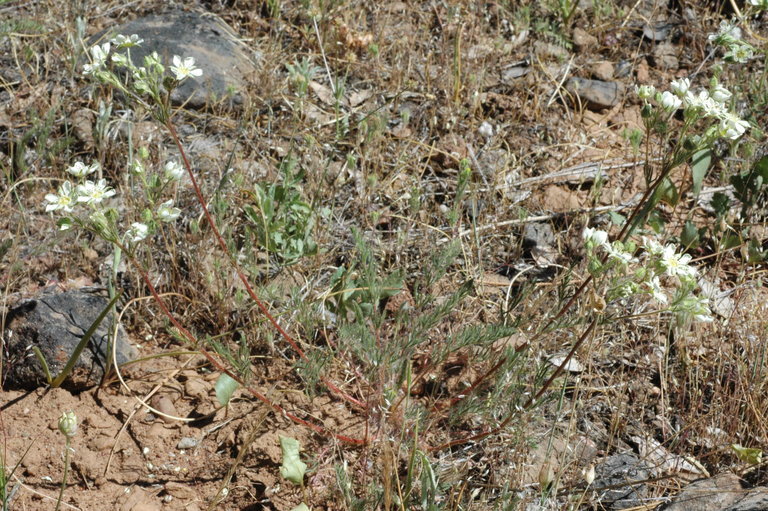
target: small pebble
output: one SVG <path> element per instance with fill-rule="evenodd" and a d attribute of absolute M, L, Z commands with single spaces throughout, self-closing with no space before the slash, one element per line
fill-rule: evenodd
<path fill-rule="evenodd" d="M 494 133 L 493 127 L 489 122 L 485 121 L 480 125 L 478 129 L 478 133 L 482 136 L 486 138 L 489 138 L 493 136 L 493 131 Z"/>
<path fill-rule="evenodd" d="M 177 449 L 190 449 L 196 447 L 198 444 L 198 440 L 194 438 L 190 437 L 183 437 L 177 445 Z"/>

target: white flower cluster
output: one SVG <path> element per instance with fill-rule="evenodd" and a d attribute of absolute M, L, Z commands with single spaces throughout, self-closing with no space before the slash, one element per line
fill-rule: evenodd
<path fill-rule="evenodd" d="M 723 47 L 726 51 L 724 57 L 726 61 L 731 62 L 744 63 L 751 59 L 754 53 L 754 48 L 746 42 L 742 40 L 742 32 L 735 22 L 731 22 L 723 20 L 720 24 L 718 31 L 709 35 L 708 40 L 712 45 Z M 751 4 L 759 9 L 766 8 L 760 4 L 768 4 L 768 0 L 750 0 Z"/>
<path fill-rule="evenodd" d="M 196 67 L 194 58 L 190 57 L 183 58 L 177 55 L 172 57 L 171 76 L 166 76 L 166 70 L 158 54 L 154 52 L 144 57 L 142 66 L 136 66 L 130 56 L 130 48 L 141 45 L 144 41 L 135 34 L 129 36 L 118 35 L 109 41 L 99 45 L 94 45 L 90 50 L 91 62 L 84 65 L 83 74 L 92 77 L 100 82 L 114 86 L 136 97 L 149 96 L 156 101 L 160 101 L 160 95 L 166 85 L 166 78 L 170 78 L 174 86 L 190 77 L 199 77 L 204 73 L 200 68 Z M 123 84 L 109 65 L 110 61 L 117 68 L 124 68 L 130 80 L 129 85 Z"/>
<path fill-rule="evenodd" d="M 750 128 L 750 124 L 728 109 L 727 102 L 732 98 L 732 93 L 725 87 L 715 82 L 709 90 L 703 89 L 694 94 L 689 78 L 682 78 L 671 82 L 670 87 L 671 91 L 658 92 L 653 86 L 645 85 L 636 87 L 636 92 L 649 108 L 648 101 L 652 98 L 667 112 L 674 112 L 683 106 L 686 118 L 711 118 L 718 121 L 714 133 L 718 136 L 734 140 L 738 139 Z"/>
<path fill-rule="evenodd" d="M 122 237 L 117 235 L 117 214 L 115 209 L 105 207 L 104 201 L 115 195 L 115 190 L 109 187 L 105 178 L 94 181 L 85 178 L 99 169 L 98 163 L 87 165 L 82 162 L 76 162 L 65 170 L 80 181 L 77 185 L 67 179 L 59 187 L 57 193 L 50 193 L 45 196 L 45 212 L 59 211 L 66 214 L 58 220 L 59 230 L 66 230 L 76 225 L 87 227 L 95 231 L 109 241 L 116 241 L 120 238 L 129 243 L 135 243 L 144 239 L 153 230 L 149 224 L 134 222 Z M 174 222 L 180 215 L 181 211 L 173 205 L 172 199 L 159 204 L 154 214 L 150 212 L 143 216 L 167 223 Z M 176 175 L 166 176 L 168 183 L 180 179 Z M 86 205 L 90 208 L 77 210 L 77 205 Z M 183 171 L 183 167 L 176 163 L 174 169 Z"/>
<path fill-rule="evenodd" d="M 640 259 L 633 255 L 637 248 L 633 242 L 623 243 L 619 241 L 609 242 L 607 232 L 586 227 L 583 233 L 590 272 L 594 277 L 607 276 L 610 282 L 606 296 L 606 301 L 627 298 L 634 295 L 646 295 L 651 297 L 658 303 L 667 306 L 669 311 L 682 316 L 691 317 L 698 321 L 708 322 L 713 320 L 708 305 L 707 299 L 697 296 L 693 293 L 698 286 L 696 281 L 697 269 L 690 264 L 692 256 L 677 251 L 673 244 L 662 245 L 654 240 L 643 239 L 644 252 Z M 662 284 L 676 287 L 674 294 L 670 295 Z"/>

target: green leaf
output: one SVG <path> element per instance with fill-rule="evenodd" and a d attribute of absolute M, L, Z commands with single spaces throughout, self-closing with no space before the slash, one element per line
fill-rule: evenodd
<path fill-rule="evenodd" d="M 732 444 L 731 447 L 741 461 L 754 465 L 758 464 L 762 462 L 762 450 L 754 448 L 749 448 L 743 447 L 738 444 Z"/>
<path fill-rule="evenodd" d="M 226 373 L 222 373 L 217 380 L 215 386 L 215 391 L 217 399 L 221 406 L 226 406 L 229 402 L 235 390 L 239 387 L 239 383 L 227 374 Z"/>
<path fill-rule="evenodd" d="M 700 194 L 705 176 L 710 167 L 712 159 L 712 150 L 708 148 L 697 152 L 693 155 L 691 163 L 692 178 L 693 184 L 692 190 L 694 195 L 697 196 Z"/>
<path fill-rule="evenodd" d="M 690 221 L 686 221 L 680 236 L 680 240 L 682 245 L 688 249 L 691 248 L 697 248 L 700 242 L 699 232 L 695 225 Z"/>
<path fill-rule="evenodd" d="M 291 511 L 311 511 L 309 507 L 306 504 L 302 503 L 301 504 L 292 509 Z"/>
<path fill-rule="evenodd" d="M 710 204 L 715 211 L 717 216 L 721 217 L 725 216 L 728 212 L 730 208 L 730 198 L 725 194 L 721 192 L 715 192 L 712 197 Z"/>
<path fill-rule="evenodd" d="M 60 386 L 72 370 L 89 341 L 104 319 L 120 297 L 121 292 L 118 292 L 102 311 L 93 323 L 85 333 L 71 355 L 65 366 L 53 381 L 49 382 L 51 387 L 56 388 Z M 40 358 L 43 355 L 39 354 Z"/>
<path fill-rule="evenodd" d="M 299 441 L 293 438 L 280 436 L 280 441 L 283 459 L 280 471 L 282 477 L 299 486 L 303 486 L 305 473 L 307 468 L 306 464 L 302 462 L 299 455 L 300 447 Z"/>

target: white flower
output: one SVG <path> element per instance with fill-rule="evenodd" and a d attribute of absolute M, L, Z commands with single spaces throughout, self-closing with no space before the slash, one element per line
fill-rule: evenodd
<path fill-rule="evenodd" d="M 740 28 L 734 23 L 723 20 L 720 23 L 719 29 L 717 33 L 710 34 L 708 37 L 709 42 L 719 45 L 729 45 L 741 39 L 742 34 Z"/>
<path fill-rule="evenodd" d="M 664 91 L 661 96 L 660 103 L 663 108 L 669 112 L 673 112 L 677 110 L 682 105 L 682 101 L 680 98 L 668 91 Z"/>
<path fill-rule="evenodd" d="M 745 63 L 753 57 L 753 49 L 750 45 L 740 42 L 728 46 L 728 50 L 724 56 L 724 60 L 731 62 Z"/>
<path fill-rule="evenodd" d="M 133 174 L 139 175 L 144 173 L 145 171 L 143 164 L 140 160 L 136 159 L 137 160 L 133 160 L 129 166 L 130 170 Z"/>
<path fill-rule="evenodd" d="M 723 104 L 713 99 L 707 90 L 701 90 L 698 95 L 695 95 L 689 91 L 683 98 L 687 108 L 702 110 L 705 117 L 721 117 L 726 113 L 726 109 Z"/>
<path fill-rule="evenodd" d="M 109 188 L 105 179 L 102 179 L 95 183 L 89 180 L 77 187 L 78 196 L 77 201 L 92 204 L 98 204 L 103 200 L 112 196 L 116 193 L 113 189 Z"/>
<path fill-rule="evenodd" d="M 612 244 L 608 244 L 604 245 L 609 258 L 617 261 L 623 264 L 627 264 L 636 260 L 632 255 L 632 254 L 624 250 L 623 245 L 619 242 L 615 242 Z"/>
<path fill-rule="evenodd" d="M 108 54 L 109 54 L 111 45 L 109 41 L 101 45 L 94 45 L 91 49 L 92 63 L 84 65 L 84 74 L 94 74 L 105 66 Z"/>
<path fill-rule="evenodd" d="M 658 276 L 654 276 L 651 280 L 647 282 L 647 286 L 650 293 L 657 302 L 664 304 L 666 304 L 668 300 L 666 294 L 660 284 Z"/>
<path fill-rule="evenodd" d="M 177 181 L 182 179 L 185 174 L 185 170 L 182 165 L 175 161 L 168 161 L 164 166 L 164 173 L 166 178 L 170 180 Z"/>
<path fill-rule="evenodd" d="M 126 231 L 125 236 L 128 240 L 134 243 L 139 242 L 143 240 L 147 237 L 148 233 L 148 226 L 145 224 L 137 222 L 132 223 L 130 228 Z"/>
<path fill-rule="evenodd" d="M 635 90 L 638 97 L 645 100 L 650 98 L 654 96 L 656 91 L 654 86 L 650 85 L 643 85 L 639 86 L 636 86 Z"/>
<path fill-rule="evenodd" d="M 661 264 L 664 269 L 666 274 L 672 277 L 691 278 L 695 276 L 696 270 L 688 264 L 692 258 L 689 254 L 676 253 L 675 246 L 669 243 L 663 250 L 661 257 Z"/>
<path fill-rule="evenodd" d="M 644 245 L 647 251 L 652 255 L 657 256 L 661 256 L 664 252 L 664 247 L 654 239 L 644 239 Z"/>
<path fill-rule="evenodd" d="M 157 215 L 161 221 L 166 222 L 173 222 L 179 217 L 181 212 L 179 208 L 173 207 L 173 200 L 168 200 L 160 205 L 157 211 Z"/>
<path fill-rule="evenodd" d="M 202 75 L 203 71 L 201 69 L 194 67 L 194 58 L 188 57 L 183 59 L 175 54 L 172 60 L 173 64 L 170 68 L 175 75 L 176 79 L 180 81 L 190 76 L 198 77 Z"/>
<path fill-rule="evenodd" d="M 112 60 L 116 65 L 124 67 L 127 67 L 129 63 L 129 60 L 126 54 L 116 53 L 112 55 Z"/>
<path fill-rule="evenodd" d="M 676 308 L 679 312 L 683 312 L 693 316 L 694 320 L 704 322 L 712 322 L 713 320 L 709 306 L 709 301 L 706 297 L 689 296 L 684 298 Z"/>
<path fill-rule="evenodd" d="M 727 111 L 721 120 L 719 128 L 721 135 L 731 140 L 735 140 L 742 136 L 750 126 L 749 122 L 739 118 L 737 115 Z"/>
<path fill-rule="evenodd" d="M 730 99 L 732 95 L 730 91 L 721 85 L 718 84 L 712 89 L 711 93 L 711 97 L 716 101 L 720 103 L 724 103 Z"/>
<path fill-rule="evenodd" d="M 66 181 L 59 187 L 58 194 L 46 194 L 45 199 L 48 203 L 46 206 L 46 212 L 49 212 L 57 210 L 62 210 L 66 212 L 71 212 L 74 206 L 77 202 L 77 198 L 74 192 L 72 185 L 69 181 Z"/>
<path fill-rule="evenodd" d="M 608 234 L 604 231 L 586 227 L 583 232 L 583 239 L 588 243 L 590 243 L 594 246 L 602 245 L 606 245 L 608 240 Z"/>
<path fill-rule="evenodd" d="M 100 164 L 96 163 L 90 165 L 86 165 L 82 162 L 78 161 L 65 170 L 70 174 L 76 177 L 81 178 L 98 170 Z"/>
<path fill-rule="evenodd" d="M 682 98 L 690 89 L 690 80 L 687 78 L 680 78 L 682 79 L 675 80 L 671 82 L 670 87 L 672 89 L 673 93 Z"/>
<path fill-rule="evenodd" d="M 133 34 L 129 36 L 118 34 L 110 41 L 114 44 L 119 48 L 127 48 L 139 45 L 145 41 L 139 38 L 138 34 Z"/>

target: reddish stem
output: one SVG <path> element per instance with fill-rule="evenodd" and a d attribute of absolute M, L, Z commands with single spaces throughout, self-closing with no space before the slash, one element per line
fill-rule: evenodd
<path fill-rule="evenodd" d="M 199 203 L 203 209 L 204 215 L 221 249 L 225 253 L 250 297 L 255 302 L 262 313 L 279 333 L 305 362 L 309 360 L 296 341 L 284 330 L 269 311 L 266 306 L 257 296 L 243 272 L 228 249 L 224 240 L 217 228 L 207 206 L 188 159 L 172 122 L 168 119 L 166 126 L 179 150 Z M 359 408 L 366 409 L 366 404 L 344 392 L 332 382 L 323 377 L 321 379 L 332 391 Z"/>
<path fill-rule="evenodd" d="M 175 317 L 170 311 L 162 298 L 157 292 L 150 280 L 146 271 L 132 258 L 151 294 L 162 310 L 179 332 L 183 334 L 190 343 L 197 348 L 204 357 L 218 370 L 226 374 L 241 385 L 252 395 L 269 406 L 274 410 L 296 423 L 307 427 L 318 433 L 332 437 L 343 442 L 355 445 L 366 445 L 366 441 L 330 432 L 321 426 L 302 419 L 288 411 L 262 394 L 247 386 L 241 377 L 227 368 L 212 356 L 206 349 L 199 345 L 195 338 Z"/>

